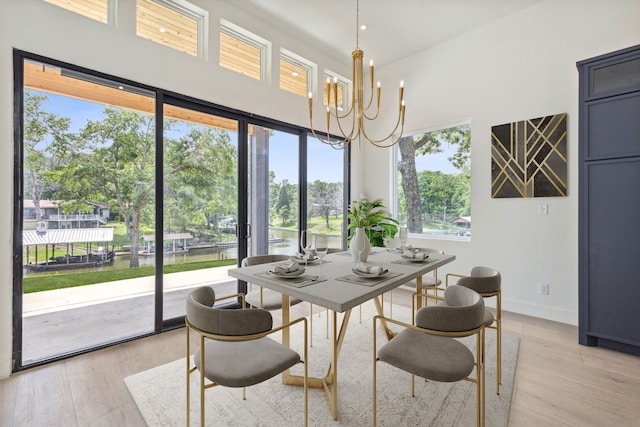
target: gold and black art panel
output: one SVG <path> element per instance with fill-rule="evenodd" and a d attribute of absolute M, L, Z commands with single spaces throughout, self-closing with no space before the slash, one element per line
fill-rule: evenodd
<path fill-rule="evenodd" d="M 494 126 L 491 129 L 492 185 L 491 183 L 492 198 L 511 198 L 567 196 L 567 176 L 566 113 L 555 115 Z"/>

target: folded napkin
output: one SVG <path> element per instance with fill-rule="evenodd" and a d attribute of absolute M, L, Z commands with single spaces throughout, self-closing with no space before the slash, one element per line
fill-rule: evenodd
<path fill-rule="evenodd" d="M 413 250 L 409 250 L 405 249 L 403 252 L 403 257 L 406 258 L 416 259 L 420 259 L 424 260 L 424 259 L 428 258 L 428 254 L 424 252 L 414 252 Z"/>
<path fill-rule="evenodd" d="M 384 268 L 380 266 L 361 263 L 358 263 L 357 267 L 356 265 L 356 270 L 365 273 L 381 275 L 385 270 Z"/>
<path fill-rule="evenodd" d="M 298 264 L 293 261 L 285 261 L 287 262 L 280 263 L 275 265 L 272 271 L 278 273 L 290 273 L 296 271 L 300 268 L 299 264 Z"/>
<path fill-rule="evenodd" d="M 294 256 L 295 259 L 300 260 L 314 260 L 316 257 L 315 253 L 303 254 L 299 253 L 295 253 Z"/>

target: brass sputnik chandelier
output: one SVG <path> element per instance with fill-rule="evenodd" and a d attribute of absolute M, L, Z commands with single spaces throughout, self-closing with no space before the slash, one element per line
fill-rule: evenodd
<path fill-rule="evenodd" d="M 315 138 L 336 148 L 342 148 L 346 145 L 356 140 L 360 143 L 363 139 L 378 147 L 388 147 L 394 145 L 401 138 L 404 127 L 405 106 L 403 96 L 404 89 L 402 81 L 400 82 L 398 112 L 395 126 L 391 132 L 381 139 L 377 139 L 368 135 L 365 128 L 366 123 L 377 119 L 380 111 L 381 85 L 377 81 L 376 94 L 376 109 L 371 108 L 373 103 L 374 93 L 374 71 L 373 60 L 369 65 L 370 86 L 369 91 L 369 99 L 365 103 L 363 64 L 364 52 L 359 47 L 359 33 L 361 28 L 359 21 L 359 0 L 356 0 L 356 47 L 352 54 L 352 88 L 351 105 L 348 109 L 346 105 L 342 108 L 339 102 L 339 89 L 337 76 L 333 80 L 328 77 L 325 87 L 325 96 L 327 106 L 326 115 L 326 137 L 321 137 L 317 135 L 313 125 L 313 100 L 311 91 L 308 98 L 310 128 Z M 333 121 L 344 139 L 331 139 L 331 125 Z M 399 127 L 401 132 L 395 134 Z"/>

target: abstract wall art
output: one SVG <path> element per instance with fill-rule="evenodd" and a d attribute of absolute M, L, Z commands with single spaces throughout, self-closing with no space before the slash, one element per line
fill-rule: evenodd
<path fill-rule="evenodd" d="M 563 196 L 567 196 L 567 148 L 566 113 L 494 126 L 491 129 L 491 162 L 492 173 L 491 190 L 492 198 L 521 198 Z"/>

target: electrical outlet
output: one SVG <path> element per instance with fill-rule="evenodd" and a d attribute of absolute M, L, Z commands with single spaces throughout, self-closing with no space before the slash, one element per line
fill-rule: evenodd
<path fill-rule="evenodd" d="M 539 215 L 548 215 L 548 204 L 540 204 L 539 207 Z"/>
<path fill-rule="evenodd" d="M 539 294 L 544 295 L 549 295 L 549 284 L 547 283 L 541 283 L 539 286 Z"/>

